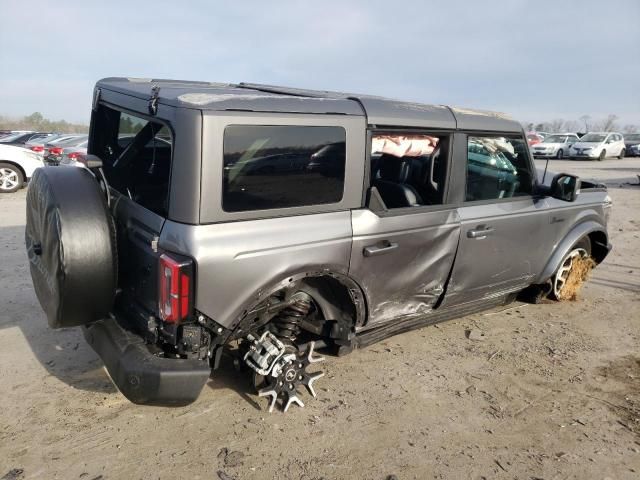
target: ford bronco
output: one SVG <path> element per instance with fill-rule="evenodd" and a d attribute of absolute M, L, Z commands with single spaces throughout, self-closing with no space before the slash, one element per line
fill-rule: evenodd
<path fill-rule="evenodd" d="M 269 409 L 302 403 L 304 388 L 315 397 L 314 382 L 321 377 L 316 350 L 342 355 L 399 333 L 510 302 L 525 289 L 560 300 L 575 262 L 588 257 L 599 264 L 610 250 L 606 226 L 611 204 L 606 188 L 563 172 L 540 182 L 521 125 L 502 114 L 397 101 L 378 97 L 242 83 L 234 84 L 120 78 L 100 79 L 94 90 L 88 151 L 82 167 L 45 167 L 36 171 L 28 190 L 26 244 L 36 293 L 52 328 L 82 326 L 87 341 L 101 357 L 115 385 L 130 400 L 139 404 L 184 405 L 194 401 L 224 355 L 231 355 L 269 401 Z"/>

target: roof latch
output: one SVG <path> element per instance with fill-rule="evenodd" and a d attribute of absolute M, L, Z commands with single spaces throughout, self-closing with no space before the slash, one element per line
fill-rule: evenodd
<path fill-rule="evenodd" d="M 151 96 L 148 102 L 148 109 L 150 114 L 155 116 L 157 114 L 158 102 L 160 88 L 158 85 L 154 85 L 151 89 Z"/>

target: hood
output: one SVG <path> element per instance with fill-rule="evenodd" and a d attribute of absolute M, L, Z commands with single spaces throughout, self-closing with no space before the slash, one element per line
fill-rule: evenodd
<path fill-rule="evenodd" d="M 543 147 L 545 148 L 550 147 L 555 148 L 565 145 L 562 143 L 546 143 L 542 142 L 544 143 L 540 143 L 533 145 L 534 148 L 538 148 Z"/>
<path fill-rule="evenodd" d="M 577 142 L 573 144 L 573 148 L 581 148 L 579 149 L 586 148 L 594 148 L 600 146 L 604 142 Z"/>

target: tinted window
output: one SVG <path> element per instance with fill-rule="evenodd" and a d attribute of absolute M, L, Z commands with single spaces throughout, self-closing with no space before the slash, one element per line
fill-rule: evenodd
<path fill-rule="evenodd" d="M 471 201 L 497 199 L 513 197 L 531 194 L 532 184 L 532 177 L 524 140 L 520 137 L 493 137 L 468 136 L 468 152 L 466 190 L 466 200 Z"/>
<path fill-rule="evenodd" d="M 228 212 L 234 212 L 316 205 L 340 202 L 343 195 L 346 149 L 346 134 L 344 129 L 339 127 L 292 126 L 251 126 L 233 125 L 226 128 L 224 134 L 223 209 Z"/>
<path fill-rule="evenodd" d="M 92 140 L 92 152 L 100 157 L 103 161 L 105 173 L 111 186 L 137 203 L 154 212 L 167 217 L 169 186 L 173 143 L 170 130 L 163 124 L 101 106 L 96 116 L 96 138 Z"/>

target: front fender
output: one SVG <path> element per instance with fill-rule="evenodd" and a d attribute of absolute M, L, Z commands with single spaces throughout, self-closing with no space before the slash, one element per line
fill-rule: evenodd
<path fill-rule="evenodd" d="M 549 279 L 559 267 L 564 258 L 578 241 L 586 235 L 594 232 L 598 232 L 606 236 L 606 227 L 596 221 L 590 220 L 576 225 L 564 238 L 559 244 L 548 261 L 545 267 L 534 283 L 543 283 Z"/>

